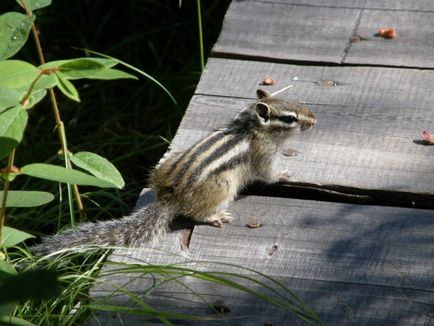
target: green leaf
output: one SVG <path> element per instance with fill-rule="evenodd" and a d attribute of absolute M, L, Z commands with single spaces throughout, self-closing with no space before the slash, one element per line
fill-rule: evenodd
<path fill-rule="evenodd" d="M 39 89 L 31 92 L 28 103 L 23 104 L 23 108 L 26 109 L 26 110 L 31 108 L 43 99 L 47 93 L 47 90 L 45 89 Z M 25 95 L 26 94 L 23 94 L 23 98 Z"/>
<path fill-rule="evenodd" d="M 2 325 L 21 326 L 36 326 L 36 325 L 30 322 L 18 317 L 8 316 L 0 316 L 0 324 Z"/>
<path fill-rule="evenodd" d="M 18 274 L 17 273 L 13 265 L 8 262 L 4 260 L 0 260 L 0 272 L 6 273 L 12 275 Z"/>
<path fill-rule="evenodd" d="M 14 266 L 5 260 L 0 260 L 0 283 L 5 279 L 17 274 L 16 270 L 15 270 Z"/>
<path fill-rule="evenodd" d="M 5 109 L 11 107 L 19 105 L 21 95 L 19 91 L 2 87 L 0 87 L 0 113 Z"/>
<path fill-rule="evenodd" d="M 59 71 L 54 74 L 57 78 L 58 83 L 57 84 L 58 87 L 62 92 L 65 95 L 69 98 L 75 101 L 80 102 L 80 98 L 79 97 L 78 92 L 74 85 L 68 80 L 64 74 Z"/>
<path fill-rule="evenodd" d="M 121 175 L 114 165 L 109 161 L 103 157 L 93 153 L 89 152 L 79 152 L 71 155 L 71 161 L 77 166 L 89 172 L 93 175 L 99 179 L 107 181 L 115 185 L 119 189 L 123 188 L 125 184 L 123 179 Z"/>
<path fill-rule="evenodd" d="M 85 58 L 80 58 L 65 60 L 52 61 L 44 64 L 39 67 L 41 69 L 51 69 L 56 68 L 63 73 L 64 77 L 69 80 L 81 79 L 82 78 L 107 80 L 127 78 L 132 79 L 138 79 L 133 75 L 129 74 L 120 70 L 110 68 L 119 63 L 117 60 L 113 59 L 96 58 L 84 57 Z"/>
<path fill-rule="evenodd" d="M 40 191 L 19 191 L 9 190 L 7 196 L 6 207 L 33 207 L 40 206 L 52 201 L 54 199 L 54 195 L 48 192 Z M 3 195 L 3 191 L 0 191 L 0 199 Z"/>
<path fill-rule="evenodd" d="M 54 73 L 50 73 L 52 74 L 46 74 L 41 76 L 34 85 L 32 91 L 33 92 L 40 89 L 47 89 L 52 88 L 57 85 L 57 79 Z M 30 85 L 27 86 L 26 91 L 29 89 Z"/>
<path fill-rule="evenodd" d="M 27 112 L 19 106 L 10 108 L 3 110 L 0 114 L 0 159 L 5 157 L 10 154 L 10 153 L 21 141 L 25 127 L 26 127 L 28 116 Z"/>
<path fill-rule="evenodd" d="M 1 240 L 0 247 L 4 247 L 7 248 L 15 245 L 25 240 L 30 238 L 34 238 L 34 236 L 30 234 L 24 232 L 10 227 L 4 226 L 3 228 L 3 232 L 1 236 Z"/>
<path fill-rule="evenodd" d="M 36 163 L 24 166 L 21 170 L 21 173 L 27 175 L 48 180 L 72 184 L 82 185 L 95 186 L 103 188 L 107 188 L 116 187 L 116 185 L 108 182 L 104 180 L 101 180 L 93 176 L 80 171 L 75 170 L 71 169 L 67 169 L 63 167 L 49 164 Z"/>
<path fill-rule="evenodd" d="M 95 60 L 91 58 L 76 58 L 78 59 L 73 59 L 58 66 L 60 71 L 64 72 L 73 71 L 83 71 L 87 70 L 104 69 L 105 65 L 99 61 Z"/>
<path fill-rule="evenodd" d="M 49 6 L 51 4 L 51 0 L 25 0 L 25 2 L 28 8 L 31 12 L 38 9 Z M 18 3 L 21 7 L 22 5 L 21 0 L 17 0 Z"/>
<path fill-rule="evenodd" d="M 31 64 L 24 61 L 16 60 L 7 60 L 3 61 L 0 61 L 0 86 L 7 88 L 17 89 L 24 90 L 28 90 L 31 84 L 38 76 L 40 72 L 36 67 Z"/>
<path fill-rule="evenodd" d="M 79 58 L 59 65 L 59 70 L 64 74 L 66 78 L 71 79 L 89 78 L 90 79 L 111 79 L 128 78 L 137 79 L 137 77 L 119 70 L 113 69 L 109 69 L 99 60 L 88 58 Z"/>
<path fill-rule="evenodd" d="M 5 318 L 7 316 L 11 315 L 13 312 L 16 306 L 16 303 L 10 303 L 6 304 L 0 304 L 0 316 L 0 325 L 4 325 L 1 323 L 2 319 L 1 318 Z"/>
<path fill-rule="evenodd" d="M 31 270 L 19 274 L 7 279 L 0 287 L 0 303 L 4 303 L 11 302 L 29 300 L 37 300 L 46 299 L 55 296 L 59 293 L 59 284 L 56 273 L 50 270 Z"/>
<path fill-rule="evenodd" d="M 35 15 L 28 16 L 20 13 L 14 12 L 9 12 L 0 16 L 0 60 L 6 59 L 12 56 L 19 51 L 26 42 L 34 20 L 35 20 Z"/>
<path fill-rule="evenodd" d="M 108 69 L 104 68 L 104 69 L 93 70 L 81 71 L 71 71 L 65 74 L 67 78 L 72 80 L 77 79 L 83 78 L 94 79 L 106 80 L 123 79 L 133 79 L 137 80 L 138 78 L 135 76 L 120 70 L 116 69 Z"/>
<path fill-rule="evenodd" d="M 100 68 L 110 68 L 118 64 L 118 61 L 115 59 L 95 58 L 91 57 L 79 57 L 81 58 L 69 59 L 57 60 L 48 62 L 40 66 L 39 68 L 42 69 L 58 68 L 63 65 L 72 63 L 78 61 L 85 60 L 94 62 L 103 66 L 103 67 Z"/>
<path fill-rule="evenodd" d="M 120 64 L 137 72 L 155 83 L 166 92 L 167 95 L 171 98 L 175 105 L 177 103 L 175 99 L 172 94 L 168 91 L 166 87 L 153 77 L 145 72 L 125 62 L 110 56 L 94 51 L 93 51 L 86 49 L 85 51 L 89 53 L 95 54 L 109 59 L 115 60 Z"/>

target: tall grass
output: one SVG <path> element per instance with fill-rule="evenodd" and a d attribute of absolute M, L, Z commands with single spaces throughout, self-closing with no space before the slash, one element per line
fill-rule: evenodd
<path fill-rule="evenodd" d="M 81 325 L 91 317 L 96 324 L 106 322 L 109 315 L 113 324 L 122 324 L 123 314 L 142 316 L 140 320 L 152 322 L 158 321 L 166 325 L 173 325 L 182 320 L 199 321 L 219 320 L 238 323 L 261 314 L 254 312 L 242 315 L 226 314 L 215 304 L 214 293 L 200 293 L 190 285 L 208 283 L 228 290 L 234 298 L 240 298 L 244 295 L 254 297 L 264 305 L 270 305 L 292 314 L 299 319 L 311 324 L 321 324 L 320 320 L 310 307 L 304 304 L 296 294 L 282 283 L 266 275 L 241 266 L 209 261 L 186 261 L 182 263 L 164 265 L 105 262 L 112 248 L 108 247 L 97 252 L 80 255 L 73 249 L 65 249 L 55 254 L 35 260 L 26 256 L 25 251 L 16 252 L 10 256 L 17 263 L 29 270 L 38 267 L 56 270 L 60 276 L 62 291 L 57 297 L 37 303 L 30 301 L 24 302 L 16 307 L 14 316 L 25 320 L 35 325 Z M 175 295 L 170 299 L 184 301 L 190 305 L 200 307 L 187 312 L 172 311 L 150 305 L 155 292 L 157 297 Z M 104 297 L 98 299 L 96 293 L 91 300 L 90 288 L 103 289 Z M 133 284 L 137 280 L 147 285 L 138 290 Z M 94 314 L 98 312 L 106 312 L 109 314 L 101 318 Z M 115 299 L 122 295 L 122 305 L 118 304 Z M 124 285 L 118 284 L 121 276 Z M 205 316 L 202 311 L 209 311 Z M 231 302 L 236 305 L 241 302 Z M 228 301 L 235 300 L 229 297 Z"/>

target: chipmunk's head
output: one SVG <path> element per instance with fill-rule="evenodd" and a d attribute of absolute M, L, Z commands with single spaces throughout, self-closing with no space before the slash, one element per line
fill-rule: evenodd
<path fill-rule="evenodd" d="M 283 136 L 288 136 L 300 130 L 306 130 L 312 128 L 316 123 L 316 118 L 310 110 L 305 106 L 299 103 L 276 98 L 266 91 L 258 89 L 257 92 L 258 101 L 240 112 L 234 119 L 235 124 L 243 125 L 249 129 L 254 129 L 270 133 L 279 134 Z"/>
<path fill-rule="evenodd" d="M 305 106 L 299 103 L 291 101 L 275 98 L 268 92 L 258 88 L 257 93 L 258 100 L 255 104 L 255 109 L 258 121 L 262 126 L 277 130 L 275 131 L 292 129 L 297 130 L 306 130 L 312 128 L 316 123 L 316 118 L 310 110 Z"/>

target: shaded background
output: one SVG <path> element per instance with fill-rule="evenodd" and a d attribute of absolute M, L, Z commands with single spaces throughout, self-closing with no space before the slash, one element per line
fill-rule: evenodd
<path fill-rule="evenodd" d="M 178 104 L 174 104 L 162 89 L 152 82 L 140 77 L 138 81 L 130 80 L 104 81 L 90 80 L 73 81 L 81 96 L 81 103 L 72 102 L 57 92 L 62 118 L 65 123 L 69 147 L 72 152 L 90 151 L 106 157 L 119 169 L 127 184 L 122 191 L 81 187 L 81 191 L 87 195 L 84 202 L 89 220 L 121 216 L 128 213 L 134 205 L 140 191 L 146 184 L 147 174 L 165 151 L 176 130 L 200 77 L 201 71 L 196 1 L 182 1 L 181 5 L 176 1 L 130 0 L 110 2 L 99 0 L 53 0 L 52 6 L 36 11 L 36 22 L 47 61 L 84 56 L 84 52 L 76 48 L 86 48 L 113 56 L 149 73 L 166 87 L 176 99 Z M 34 162 L 46 162 L 62 165 L 56 153 L 60 148 L 51 107 L 48 98 L 32 110 L 23 143 L 17 148 L 16 163 L 17 167 Z M 68 223 L 67 205 L 56 196 L 56 202 L 40 208 L 9 210 L 6 223 L 35 234 L 50 233 Z M 217 38 L 229 0 L 202 1 L 202 15 L 205 55 L 206 57 Z M 58 184 L 20 177 L 11 184 L 12 189 L 46 190 L 58 194 Z M 39 65 L 33 40 L 31 36 L 24 49 L 13 59 L 19 58 Z M 0 6 L 0 14 L 11 10 L 23 12 L 14 0 L 3 0 Z M 65 190 L 63 201 L 67 200 Z"/>

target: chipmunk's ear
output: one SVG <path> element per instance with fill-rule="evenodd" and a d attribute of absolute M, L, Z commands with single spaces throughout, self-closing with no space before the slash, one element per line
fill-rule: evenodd
<path fill-rule="evenodd" d="M 257 96 L 258 99 L 262 99 L 265 98 L 273 96 L 267 91 L 260 89 L 259 88 L 256 92 Z"/>
<path fill-rule="evenodd" d="M 270 107 L 266 104 L 262 102 L 258 102 L 256 105 L 256 111 L 260 119 L 261 123 L 266 124 L 270 119 Z"/>

